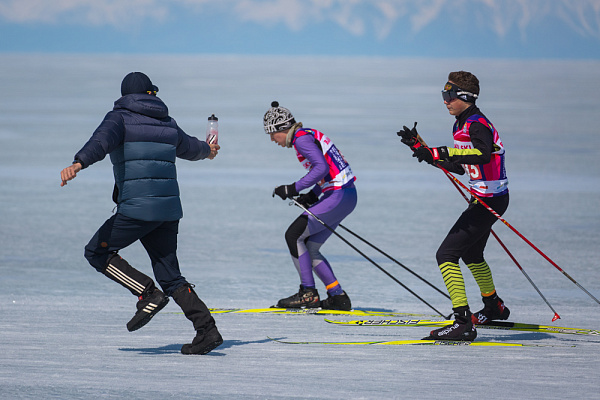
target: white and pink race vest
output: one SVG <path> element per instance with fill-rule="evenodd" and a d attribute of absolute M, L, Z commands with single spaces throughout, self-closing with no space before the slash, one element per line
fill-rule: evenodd
<path fill-rule="evenodd" d="M 470 178 L 469 184 L 471 188 L 478 196 L 485 197 L 494 197 L 506 194 L 508 191 L 508 181 L 505 168 L 505 150 L 501 140 L 497 131 L 490 122 L 485 117 L 475 114 L 468 118 L 462 129 L 458 129 L 458 122 L 456 122 L 453 129 L 454 147 L 458 149 L 473 149 L 474 147 L 471 141 L 469 130 L 471 123 L 478 122 L 482 124 L 493 132 L 494 151 L 492 152 L 490 162 L 485 164 L 463 164 L 463 167 Z"/>
<path fill-rule="evenodd" d="M 329 138 L 319 131 L 312 129 L 300 129 L 295 133 L 294 142 L 298 138 L 305 135 L 310 135 L 319 141 L 324 157 L 329 167 L 327 175 L 318 183 L 321 188 L 322 192 L 342 189 L 356 179 L 352 172 L 350 166 L 343 156 Z M 294 146 L 298 160 L 307 171 L 310 171 L 312 167 L 310 161 L 300 154 Z"/>

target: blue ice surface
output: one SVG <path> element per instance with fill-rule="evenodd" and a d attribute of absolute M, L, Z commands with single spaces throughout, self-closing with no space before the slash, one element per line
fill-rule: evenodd
<path fill-rule="evenodd" d="M 203 139 L 207 116 L 219 116 L 221 153 L 214 161 L 177 162 L 185 215 L 180 224 L 179 257 L 182 271 L 209 307 L 267 307 L 297 290 L 298 280 L 282 235 L 300 210 L 270 196 L 274 187 L 298 180 L 304 173 L 292 150 L 275 146 L 263 132 L 261 119 L 273 99 L 292 110 L 296 119 L 331 136 L 356 173 L 359 204 L 344 224 L 440 288 L 444 285 L 434 260 L 437 247 L 466 204 L 442 172 L 417 162 L 395 134 L 403 126 L 418 121 L 418 130 L 431 146 L 450 145 L 453 119 L 446 111 L 439 93 L 450 70 L 471 70 L 481 81 L 480 107 L 498 129 L 505 145 L 511 200 L 505 219 L 596 297 L 600 296 L 599 272 L 600 214 L 599 110 L 600 64 L 590 61 L 537 61 L 334 58 L 293 58 L 284 62 L 274 57 L 200 56 L 164 56 L 2 55 L 3 95 L 0 100 L 0 392 L 5 399 L 176 398 L 322 399 L 379 398 L 598 398 L 596 382 L 600 344 L 597 337 L 480 330 L 478 340 L 578 347 L 514 348 L 286 345 L 272 342 L 266 336 L 290 340 L 347 341 L 417 339 L 427 335 L 429 328 L 354 327 L 330 325 L 319 316 L 222 314 L 214 316 L 226 342 L 207 356 L 184 356 L 178 351 L 195 333 L 173 301 L 144 328 L 131 334 L 124 328 L 135 309 L 135 297 L 93 270 L 83 258 L 83 247 L 112 211 L 112 172 L 108 159 L 86 169 L 61 189 L 59 174 L 89 137 L 118 96 L 121 78 L 130 71 L 144 70 L 161 89 L 160 95 L 183 130 Z M 322 249 L 355 307 L 433 314 L 430 309 L 337 238 L 332 237 Z M 553 324 L 598 329 L 598 304 L 507 227 L 498 222 L 496 232 L 562 318 Z M 511 321 L 550 324 L 553 313 L 492 237 L 486 253 L 499 293 L 511 310 Z M 340 229 L 341 233 L 379 264 L 437 308 L 450 312 L 450 302 L 417 278 Z M 123 258 L 150 275 L 149 259 L 138 243 L 122 251 Z M 472 309 L 481 306 L 477 286 L 465 267 L 465 282 Z"/>

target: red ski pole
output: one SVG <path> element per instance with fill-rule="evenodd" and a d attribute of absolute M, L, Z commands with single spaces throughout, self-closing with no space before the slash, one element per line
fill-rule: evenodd
<path fill-rule="evenodd" d="M 519 269 L 534 288 L 548 306 L 554 313 L 552 320 L 553 322 L 560 318 L 559 314 L 556 311 L 541 292 L 529 276 L 506 246 L 504 244 L 495 232 L 491 229 L 491 233 L 500 245 L 505 251 Z M 454 180 L 448 177 L 450 181 L 459 192 L 466 201 L 469 202 L 469 199 L 464 193 Z"/>
<path fill-rule="evenodd" d="M 515 233 L 535 250 L 552 265 L 584 292 L 600 305 L 600 301 L 561 268 L 551 259 L 530 241 L 511 225 L 489 206 L 484 201 L 449 172 L 441 166 L 437 165 L 450 179 L 458 184 L 478 200 L 481 205 L 482 205 L 495 216 Z"/>
<path fill-rule="evenodd" d="M 494 229 L 490 229 L 491 233 L 519 269 L 534 288 L 551 310 L 553 311 L 554 315 L 552 319 L 553 322 L 560 318 L 559 314 L 555 310 L 542 293 L 516 259 L 493 230 Z M 448 178 L 464 199 L 468 202 L 470 202 L 469 198 L 463 192 L 456 182 L 460 182 L 446 170 L 444 170 Z M 417 135 L 417 139 L 422 145 L 427 146 L 427 145 L 420 135 Z M 460 184 L 464 187 L 464 185 Z M 472 193 L 471 191 L 468 192 Z"/>

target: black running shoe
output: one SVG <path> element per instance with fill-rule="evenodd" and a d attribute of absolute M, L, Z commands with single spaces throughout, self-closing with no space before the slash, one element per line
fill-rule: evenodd
<path fill-rule="evenodd" d="M 206 333 L 204 329 L 198 330 L 196 335 L 191 344 L 184 344 L 181 349 L 181 354 L 194 354 L 203 355 L 208 353 L 223 343 L 222 337 L 217 329 L 215 325 L 214 325 L 206 331 Z"/>
<path fill-rule="evenodd" d="M 330 294 L 326 300 L 321 301 L 321 308 L 325 309 L 334 310 L 338 310 L 349 311 L 352 309 L 351 302 L 347 294 L 344 292 L 342 294 L 331 296 Z"/>
<path fill-rule="evenodd" d="M 455 308 L 454 310 L 455 322 L 451 325 L 447 326 L 431 331 L 429 336 L 422 339 L 431 340 L 440 340 L 463 341 L 472 341 L 477 337 L 477 333 L 471 319 L 471 313 L 468 306 Z"/>
<path fill-rule="evenodd" d="M 316 288 L 307 288 L 300 284 L 300 288 L 299 292 L 289 297 L 279 300 L 276 307 L 283 308 L 317 308 L 321 306 L 321 304 L 318 292 Z"/>
<path fill-rule="evenodd" d="M 155 315 L 168 304 L 169 300 L 162 291 L 155 289 L 150 293 L 145 295 L 144 293 L 140 296 L 136 306 L 137 307 L 137 311 L 133 318 L 127 323 L 127 329 L 131 332 L 139 329 L 148 323 L 152 318 Z"/>
<path fill-rule="evenodd" d="M 505 305 L 502 299 L 495 293 L 494 295 L 487 297 L 482 297 L 484 305 L 483 309 L 472 314 L 472 322 L 475 324 L 484 325 L 494 320 L 507 320 L 510 314 L 510 310 Z"/>

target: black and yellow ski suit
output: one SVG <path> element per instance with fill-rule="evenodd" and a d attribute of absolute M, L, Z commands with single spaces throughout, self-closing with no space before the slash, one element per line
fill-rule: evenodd
<path fill-rule="evenodd" d="M 451 299 L 453 308 L 468 306 L 463 276 L 459 264 L 459 259 L 463 260 L 473 275 L 484 297 L 490 296 L 495 293 L 495 287 L 490 269 L 484 258 L 484 250 L 491 231 L 492 226 L 498 219 L 472 196 L 468 207 L 460 216 L 452 227 L 436 253 L 436 259 Z M 450 172 L 462 174 L 472 166 L 480 166 L 482 171 L 492 158 L 492 154 L 498 150 L 494 136 L 498 134 L 481 122 L 473 122 L 473 116 L 485 117 L 476 106 L 472 105 L 457 117 L 454 132 L 461 130 L 463 135 L 467 134 L 472 145 L 470 149 L 449 149 L 450 160 L 439 162 L 439 165 Z M 509 203 L 508 189 L 504 187 L 503 191 L 482 197 L 483 201 L 501 216 L 506 210 Z M 468 122 L 467 131 L 462 130 Z"/>

